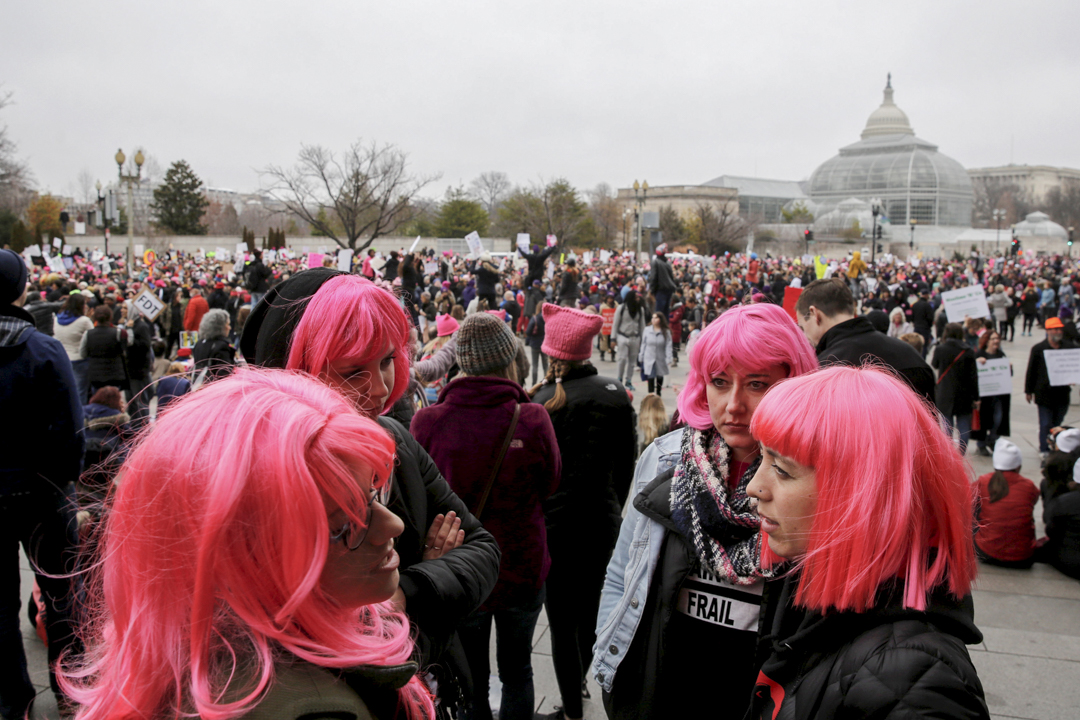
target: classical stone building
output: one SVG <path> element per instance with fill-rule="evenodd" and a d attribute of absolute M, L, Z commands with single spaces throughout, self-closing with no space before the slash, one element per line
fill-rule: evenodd
<path fill-rule="evenodd" d="M 1070 183 L 1080 185 L 1080 170 L 1076 169 L 1038 165 L 1034 166 L 1024 165 L 1007 165 L 1005 166 L 970 169 L 968 173 L 977 193 L 985 193 L 992 188 L 1014 187 L 1026 202 L 1037 205 L 1043 203 L 1051 189 L 1062 188 Z"/>

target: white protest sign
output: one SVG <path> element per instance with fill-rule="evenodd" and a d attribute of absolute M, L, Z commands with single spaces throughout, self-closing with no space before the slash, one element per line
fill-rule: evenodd
<path fill-rule="evenodd" d="M 60 256 L 55 256 L 48 258 L 48 265 L 52 271 L 62 273 L 66 271 L 66 268 Z"/>
<path fill-rule="evenodd" d="M 351 264 L 353 253 L 353 249 L 339 249 L 337 256 L 337 270 L 344 272 L 351 272 Z"/>
<path fill-rule="evenodd" d="M 144 253 L 144 245 L 140 244 L 134 244 L 134 252 L 136 256 L 141 257 Z"/>
<path fill-rule="evenodd" d="M 474 256 L 479 257 L 484 251 L 484 249 L 479 234 L 474 231 L 466 235 L 464 238 L 471 252 Z"/>
<path fill-rule="evenodd" d="M 601 250 L 599 257 L 601 263 L 606 263 L 610 260 L 611 256 L 611 252 L 605 250 Z"/>
<path fill-rule="evenodd" d="M 998 359 L 987 359 L 984 364 L 977 364 L 977 372 L 979 392 L 980 397 L 984 397 L 1000 395 L 1010 395 L 1012 391 L 1012 379 L 1010 363 L 1006 357 Z"/>
<path fill-rule="evenodd" d="M 275 263 L 277 256 L 277 250 L 273 249 L 269 249 L 264 251 L 264 260 L 268 263 Z"/>
<path fill-rule="evenodd" d="M 1049 381 L 1051 386 L 1062 386 L 1080 383 L 1080 349 L 1064 349 L 1056 350 L 1048 349 L 1043 351 Z"/>
<path fill-rule="evenodd" d="M 427 275 L 434 275 L 438 273 L 439 269 L 439 265 L 437 261 L 424 261 L 424 273 Z"/>
<path fill-rule="evenodd" d="M 417 246 L 421 239 L 421 235 L 418 235 L 410 247 L 408 252 L 413 252 Z"/>
<path fill-rule="evenodd" d="M 238 257 L 243 255 L 247 250 L 247 244 L 244 242 L 236 243 L 236 254 Z"/>
<path fill-rule="evenodd" d="M 555 265 L 550 263 L 547 267 L 547 279 L 553 279 L 555 271 Z"/>
<path fill-rule="evenodd" d="M 69 244 L 65 244 L 63 245 L 62 254 L 65 255 L 71 255 L 72 253 L 72 246 Z"/>
<path fill-rule="evenodd" d="M 591 264 L 593 258 L 593 254 L 590 250 L 583 253 L 582 261 L 585 265 Z"/>
<path fill-rule="evenodd" d="M 86 223 L 77 221 L 74 224 L 74 231 L 76 235 L 86 235 Z"/>
<path fill-rule="evenodd" d="M 947 317 L 949 322 L 962 322 L 965 316 L 973 318 L 984 318 L 990 316 L 990 311 L 986 299 L 985 291 L 980 284 L 941 293 Z"/>
<path fill-rule="evenodd" d="M 60 248 L 63 246 L 63 242 L 64 241 L 59 238 L 53 238 L 52 243 L 53 247 Z"/>
<path fill-rule="evenodd" d="M 223 261 L 228 261 L 231 257 L 230 252 L 225 248 L 221 247 L 217 247 L 215 251 L 215 255 L 216 259 Z"/>
<path fill-rule="evenodd" d="M 516 244 L 518 249 L 523 253 L 528 253 L 530 249 L 530 233 L 518 233 L 516 237 Z"/>
<path fill-rule="evenodd" d="M 135 308 L 149 320 L 154 322 L 165 306 L 161 300 L 148 290 L 144 290 L 132 300 Z"/>

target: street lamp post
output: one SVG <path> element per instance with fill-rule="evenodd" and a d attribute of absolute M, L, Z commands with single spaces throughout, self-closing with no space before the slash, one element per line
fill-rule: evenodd
<path fill-rule="evenodd" d="M 642 244 L 642 232 L 643 208 L 646 200 L 648 188 L 649 188 L 647 181 L 640 183 L 635 179 L 633 186 L 635 197 L 635 201 L 637 208 L 635 214 L 637 226 L 637 261 L 640 261 L 640 257 Z"/>
<path fill-rule="evenodd" d="M 624 208 L 623 213 L 623 222 L 622 249 L 625 253 L 627 246 L 627 241 L 628 229 L 627 229 L 629 217 L 634 216 L 635 212 L 628 208 Z"/>
<path fill-rule="evenodd" d="M 1071 258 L 1071 248 L 1073 244 L 1074 236 L 1074 226 L 1069 226 L 1068 231 L 1067 256 Z"/>
<path fill-rule="evenodd" d="M 914 252 L 914 237 L 915 227 L 917 223 L 916 218 L 911 218 L 910 220 L 911 238 L 909 244 L 909 248 Z"/>
<path fill-rule="evenodd" d="M 993 216 L 995 220 L 997 229 L 995 250 L 1000 252 L 1000 237 L 1001 221 L 1006 217 L 1006 210 L 998 208 L 993 210 Z"/>
<path fill-rule="evenodd" d="M 141 178 L 141 168 L 145 160 L 142 150 L 138 150 L 134 158 L 136 166 L 136 174 L 124 174 L 123 167 L 126 157 L 121 149 L 118 149 L 115 159 L 118 166 L 119 180 L 127 184 L 127 207 L 128 211 L 127 226 L 128 244 L 126 264 L 128 273 L 132 273 L 134 254 L 133 232 L 134 218 L 133 193 L 133 183 L 140 182 Z"/>
<path fill-rule="evenodd" d="M 104 253 L 107 258 L 108 255 L 109 227 L 110 218 L 108 216 L 106 205 L 106 196 L 102 194 L 102 184 L 99 179 L 95 185 L 97 192 L 97 200 L 104 230 Z"/>
<path fill-rule="evenodd" d="M 878 198 L 872 198 L 870 201 L 873 220 L 872 230 L 871 267 L 876 267 L 877 230 L 878 226 L 877 222 L 878 216 L 882 214 L 882 201 Z"/>

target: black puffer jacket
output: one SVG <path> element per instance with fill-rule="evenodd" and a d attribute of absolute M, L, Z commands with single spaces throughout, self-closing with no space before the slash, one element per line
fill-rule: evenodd
<path fill-rule="evenodd" d="M 867 361 L 880 362 L 896 371 L 907 384 L 930 403 L 935 403 L 935 382 L 934 373 L 913 347 L 905 342 L 895 338 L 891 338 L 877 331 L 864 315 L 839 323 L 828 330 L 819 340 L 816 350 L 819 363 L 823 366 L 834 364 L 861 366 Z"/>
<path fill-rule="evenodd" d="M 911 718 L 989 719 L 983 689 L 965 645 L 982 642 L 982 635 L 973 623 L 973 606 L 970 596 L 960 601 L 943 593 L 935 593 L 926 612 L 900 608 L 899 592 L 881 594 L 882 605 L 865 613 L 842 612 L 824 615 L 790 609 L 798 577 L 789 577 L 785 582 L 781 604 L 772 624 L 772 654 L 761 669 L 748 719 L 793 720 L 821 720 L 837 718 L 874 718 L 878 720 L 907 720 Z"/>

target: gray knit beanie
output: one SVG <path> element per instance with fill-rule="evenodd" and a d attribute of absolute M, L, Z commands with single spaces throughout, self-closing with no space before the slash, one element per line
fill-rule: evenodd
<path fill-rule="evenodd" d="M 518 349 L 517 340 L 507 323 L 488 313 L 478 313 L 465 318 L 457 332 L 457 361 L 462 371 L 468 375 L 482 375 L 501 370 L 513 362 Z"/>

